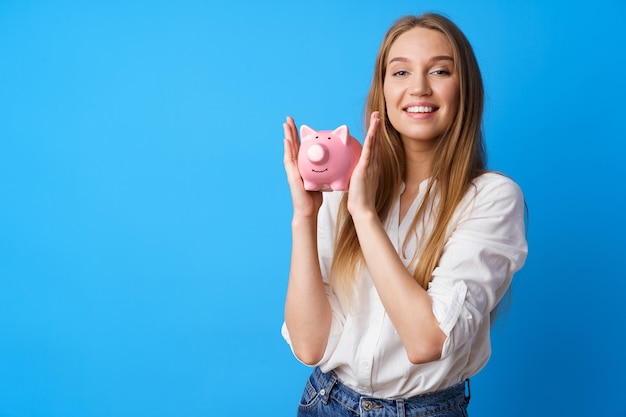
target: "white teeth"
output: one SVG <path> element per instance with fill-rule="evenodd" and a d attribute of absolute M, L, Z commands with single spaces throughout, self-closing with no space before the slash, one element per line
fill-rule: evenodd
<path fill-rule="evenodd" d="M 429 113 L 434 111 L 434 107 L 420 106 L 411 106 L 406 109 L 407 112 L 412 113 Z"/>

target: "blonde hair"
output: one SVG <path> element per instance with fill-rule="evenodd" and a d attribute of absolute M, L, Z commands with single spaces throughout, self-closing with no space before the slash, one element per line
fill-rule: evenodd
<path fill-rule="evenodd" d="M 426 290 L 438 263 L 448 236 L 447 228 L 455 210 L 476 177 L 485 171 L 486 159 L 482 131 L 482 119 L 484 95 L 481 73 L 472 48 L 466 37 L 454 23 L 441 15 L 429 13 L 419 16 L 406 16 L 396 21 L 390 28 L 383 39 L 378 52 L 371 86 L 366 100 L 365 119 L 367 125 L 371 112 L 379 111 L 381 122 L 376 139 L 375 160 L 380 170 L 376 199 L 376 209 L 381 221 L 385 221 L 398 194 L 405 174 L 405 153 L 400 137 L 387 116 L 383 89 L 389 50 L 398 37 L 409 30 L 418 27 L 434 30 L 443 34 L 448 40 L 452 49 L 455 68 L 459 82 L 459 100 L 457 113 L 450 126 L 437 143 L 426 195 L 412 223 L 412 231 L 416 228 L 419 221 L 423 219 L 429 206 L 434 212 L 434 225 L 420 253 L 414 254 L 414 261 L 420 256 L 412 276 Z M 364 263 L 354 225 L 347 209 L 347 195 L 345 195 L 340 206 L 337 224 L 335 251 L 331 271 L 333 285 L 341 295 L 350 295 L 356 272 Z M 438 201 L 436 208 L 432 203 L 436 197 Z M 406 246 L 404 241 L 403 252 Z"/>

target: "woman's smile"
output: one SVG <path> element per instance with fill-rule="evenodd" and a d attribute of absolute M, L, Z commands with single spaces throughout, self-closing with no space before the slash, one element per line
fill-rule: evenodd
<path fill-rule="evenodd" d="M 439 108 L 435 104 L 429 103 L 412 103 L 405 106 L 404 109 L 408 116 L 415 119 L 427 119 L 433 116 L 437 112 Z"/>

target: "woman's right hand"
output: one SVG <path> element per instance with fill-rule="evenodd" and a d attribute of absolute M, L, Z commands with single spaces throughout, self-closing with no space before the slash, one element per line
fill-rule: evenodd
<path fill-rule="evenodd" d="M 284 141 L 284 164 L 288 182 L 290 189 L 294 211 L 294 217 L 316 217 L 322 202 L 322 193 L 318 191 L 309 191 L 305 190 L 303 181 L 300 173 L 298 167 L 297 159 L 300 146 L 300 141 L 297 129 L 293 118 L 288 116 L 283 126 L 285 138 Z"/>

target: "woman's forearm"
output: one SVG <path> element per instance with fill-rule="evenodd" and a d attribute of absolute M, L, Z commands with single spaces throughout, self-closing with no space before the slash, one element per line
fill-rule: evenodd
<path fill-rule="evenodd" d="M 325 350 L 331 325 L 331 309 L 324 285 L 320 268 L 317 247 L 317 217 L 294 217 L 292 224 L 292 246 L 291 263 L 285 308 L 285 320 L 290 336 L 293 350 L 297 357 L 306 364 L 314 364 L 320 361 Z"/>
<path fill-rule="evenodd" d="M 353 218 L 360 244 L 367 266 L 382 302 L 406 349 L 409 360 L 414 363 L 423 363 L 439 359 L 445 339 L 445 335 L 441 330 L 432 310 L 432 302 L 429 295 L 415 280 L 404 265 L 388 237 L 382 224 L 375 213 L 368 213 Z"/>

